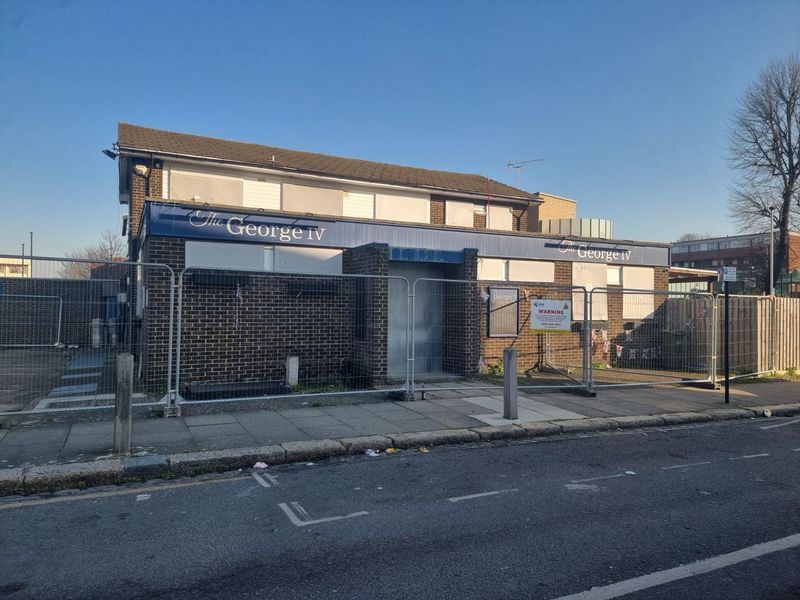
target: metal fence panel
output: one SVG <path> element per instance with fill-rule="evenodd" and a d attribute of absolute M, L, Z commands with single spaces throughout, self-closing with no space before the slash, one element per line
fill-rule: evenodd
<path fill-rule="evenodd" d="M 592 382 L 595 387 L 699 382 L 709 380 L 714 356 L 713 297 L 706 294 L 615 288 L 595 288 L 590 293 L 591 315 L 591 346 Z"/>
<path fill-rule="evenodd" d="M 110 408 L 114 405 L 116 357 L 119 353 L 130 352 L 136 359 L 134 390 L 134 404 L 160 403 L 169 393 L 171 376 L 171 298 L 174 279 L 172 272 L 167 266 L 124 262 L 42 257 L 1 256 L 32 264 L 32 276 L 6 277 L 0 279 L 0 392 L 0 414 L 18 415 L 44 412 Z M 148 302 L 148 288 L 160 281 L 164 283 L 165 297 L 163 302 Z"/>
<path fill-rule="evenodd" d="M 583 317 L 573 318 L 566 333 L 543 333 L 532 330 L 531 317 L 532 303 L 539 299 L 563 301 L 566 306 L 572 304 L 576 297 L 585 302 L 585 288 L 538 283 L 498 282 L 420 277 L 412 283 L 412 343 L 411 348 L 412 382 L 415 390 L 501 390 L 503 385 L 503 350 L 510 347 L 517 348 L 520 377 L 518 381 L 519 389 L 552 389 L 556 387 L 588 388 Z"/>
<path fill-rule="evenodd" d="M 407 384 L 407 336 L 408 284 L 404 278 L 352 274 L 332 275 L 198 269 L 190 268 L 180 274 L 176 381 L 181 403 L 206 403 L 329 395 L 405 392 Z M 389 351 L 400 352 L 400 368 Z M 399 328 L 399 332 L 390 333 L 390 324 Z"/>

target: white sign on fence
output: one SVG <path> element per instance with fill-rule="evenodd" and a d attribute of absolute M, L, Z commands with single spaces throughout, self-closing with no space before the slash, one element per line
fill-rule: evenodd
<path fill-rule="evenodd" d="M 737 281 L 737 268 L 729 266 L 722 266 L 722 282 L 733 282 Z"/>
<path fill-rule="evenodd" d="M 570 300 L 553 300 L 535 299 L 531 301 L 531 331 L 539 333 L 567 333 L 571 332 L 572 313 Z"/>

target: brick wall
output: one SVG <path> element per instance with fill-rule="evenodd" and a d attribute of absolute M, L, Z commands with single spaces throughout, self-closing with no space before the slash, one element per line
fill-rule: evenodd
<path fill-rule="evenodd" d="M 433 225 L 445 225 L 445 215 L 446 199 L 432 195 L 430 203 L 430 223 Z"/>
<path fill-rule="evenodd" d="M 389 283 L 387 279 L 353 278 L 355 292 L 356 330 L 351 345 L 351 358 L 355 376 L 364 378 L 364 387 L 385 381 L 387 372 Z M 376 243 L 347 250 L 343 252 L 343 273 L 389 276 L 389 248 L 387 244 Z"/>
<path fill-rule="evenodd" d="M 477 280 L 477 250 L 465 248 L 463 264 L 448 265 L 445 271 L 445 278 L 463 281 L 459 283 L 443 283 L 443 305 L 444 309 L 443 322 L 443 368 L 446 372 L 465 375 L 478 373 L 481 333 L 480 321 L 474 317 L 479 311 L 482 304 L 479 285 L 475 283 L 463 283 L 464 280 L 471 282 Z"/>
<path fill-rule="evenodd" d="M 149 166 L 149 160 L 133 158 L 130 162 L 130 169 L 131 193 L 129 211 L 129 246 L 133 247 L 134 242 L 138 235 L 145 204 L 147 198 L 161 198 L 163 187 L 163 166 L 161 161 L 156 160 L 150 170 L 149 179 L 149 195 L 148 191 L 148 178 L 139 176 L 134 173 L 133 169 L 136 164 L 142 164 Z"/>
<path fill-rule="evenodd" d="M 299 356 L 299 386 L 334 390 L 339 385 L 354 389 L 364 389 L 385 380 L 387 364 L 388 308 L 388 281 L 366 278 L 268 273 L 215 272 L 191 270 L 184 276 L 181 363 L 181 386 L 190 382 L 240 382 L 270 380 L 284 381 L 286 357 Z M 156 385 L 165 379 L 168 337 L 169 281 L 167 274 L 153 270 L 146 273 L 149 303 L 142 320 L 139 340 L 146 354 L 145 363 L 148 381 Z M 344 252 L 343 270 L 350 273 L 388 275 L 388 245 L 372 244 Z M 168 263 L 178 274 L 184 266 L 184 239 L 149 237 L 144 249 L 145 260 Z"/>

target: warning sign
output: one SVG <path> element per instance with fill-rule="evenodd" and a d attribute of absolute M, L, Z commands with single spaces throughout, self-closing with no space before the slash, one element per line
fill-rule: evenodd
<path fill-rule="evenodd" d="M 531 330 L 538 333 L 569 333 L 571 330 L 572 316 L 571 305 L 571 300 L 550 300 L 534 299 L 531 303 Z"/>

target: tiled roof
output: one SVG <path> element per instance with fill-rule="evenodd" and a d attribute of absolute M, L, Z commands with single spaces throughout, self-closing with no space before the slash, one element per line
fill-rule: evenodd
<path fill-rule="evenodd" d="M 179 156 L 196 157 L 247 165 L 351 180 L 465 193 L 476 195 L 531 200 L 535 200 L 537 196 L 480 175 L 441 171 L 305 152 L 269 146 L 173 132 L 120 123 L 118 129 L 118 147 L 123 151 L 135 150 Z"/>

